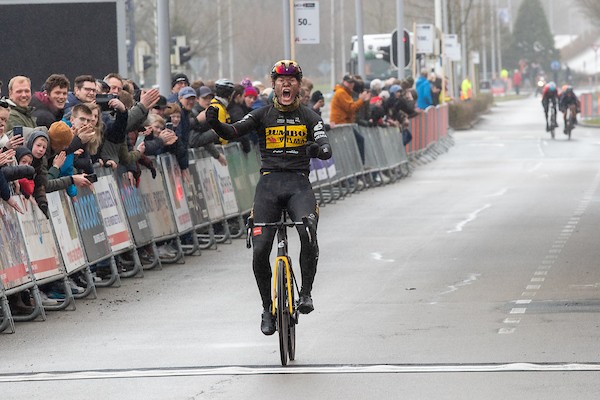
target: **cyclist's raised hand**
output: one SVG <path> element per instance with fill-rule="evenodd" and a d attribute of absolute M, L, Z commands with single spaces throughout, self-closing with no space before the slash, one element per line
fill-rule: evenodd
<path fill-rule="evenodd" d="M 219 111 L 218 108 L 217 108 L 213 106 L 209 106 L 206 110 L 205 114 L 206 120 L 209 125 L 214 128 L 215 125 L 218 126 L 220 122 L 218 118 Z"/>

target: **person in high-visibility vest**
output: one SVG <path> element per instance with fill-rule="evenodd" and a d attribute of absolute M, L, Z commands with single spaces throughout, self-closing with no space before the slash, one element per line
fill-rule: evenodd
<path fill-rule="evenodd" d="M 462 81 L 461 86 L 461 92 L 460 96 L 461 100 L 468 101 L 466 100 L 471 100 L 472 96 L 472 86 L 470 81 L 468 77 L 467 77 Z"/>

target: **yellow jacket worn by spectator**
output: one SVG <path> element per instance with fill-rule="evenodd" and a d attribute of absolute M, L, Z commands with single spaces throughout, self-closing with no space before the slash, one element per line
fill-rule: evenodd
<path fill-rule="evenodd" d="M 465 78 L 462 82 L 461 87 L 461 100 L 470 100 L 472 97 L 472 86 L 470 81 L 469 78 Z"/>
<path fill-rule="evenodd" d="M 220 79 L 215 82 L 215 97 L 211 100 L 210 105 L 215 107 L 219 110 L 218 113 L 218 118 L 220 122 L 225 123 L 231 123 L 231 118 L 227 109 L 228 105 L 232 100 L 235 85 L 230 81 L 226 79 Z M 221 144 L 224 145 L 228 143 L 228 140 L 221 138 L 220 139 Z"/>

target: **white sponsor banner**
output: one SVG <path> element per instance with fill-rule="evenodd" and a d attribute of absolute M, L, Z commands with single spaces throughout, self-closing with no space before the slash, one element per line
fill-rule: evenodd
<path fill-rule="evenodd" d="M 221 196 L 219 194 L 219 190 L 217 182 L 217 175 L 212 163 L 211 158 L 206 157 L 206 158 L 197 159 L 195 164 L 205 198 L 207 208 L 209 216 L 209 219 L 213 221 L 222 219 L 224 215 Z"/>
<path fill-rule="evenodd" d="M 239 209 L 237 203 L 231 177 L 227 166 L 223 166 L 215 159 L 211 157 L 213 167 L 216 173 L 217 183 L 221 197 L 225 216 L 231 216 L 239 213 Z"/>
<path fill-rule="evenodd" d="M 43 213 L 39 209 L 34 200 L 31 199 L 22 203 L 22 208 L 27 211 L 23 214 L 17 213 L 19 224 L 23 233 L 24 239 L 32 270 L 36 279 L 41 279 L 58 275 L 60 274 L 61 263 L 50 223 Z"/>
<path fill-rule="evenodd" d="M 58 244 L 67 273 L 70 273 L 86 264 L 85 253 L 79 235 L 74 214 L 72 210 L 65 191 L 55 191 L 47 194 L 50 215 Z"/>
<path fill-rule="evenodd" d="M 416 54 L 434 54 L 434 47 L 435 29 L 433 25 L 429 24 L 416 24 L 415 41 Z"/>
<path fill-rule="evenodd" d="M 160 156 L 160 162 L 163 168 L 165 180 L 177 228 L 180 233 L 191 230 L 193 227 L 190 211 L 188 206 L 183 184 L 181 171 L 174 156 L 171 154 L 164 154 Z"/>
<path fill-rule="evenodd" d="M 446 57 L 452 61 L 461 61 L 461 47 L 458 41 L 458 35 L 454 34 L 444 34 L 444 49 Z"/>
<path fill-rule="evenodd" d="M 295 42 L 301 44 L 320 44 L 320 27 L 319 2 L 313 1 L 295 1 L 294 4 L 295 28 Z"/>
<path fill-rule="evenodd" d="M 133 241 L 129 231 L 125 214 L 122 207 L 118 205 L 120 201 L 116 184 L 112 175 L 107 176 L 99 176 L 97 182 L 93 184 L 98 201 L 106 233 L 113 252 L 119 251 L 133 247 Z"/>

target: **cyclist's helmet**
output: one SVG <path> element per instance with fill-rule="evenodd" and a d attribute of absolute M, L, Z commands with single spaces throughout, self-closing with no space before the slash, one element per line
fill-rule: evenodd
<path fill-rule="evenodd" d="M 303 75 L 302 70 L 298 63 L 292 60 L 280 60 L 275 63 L 271 71 L 271 78 L 273 81 L 279 76 L 294 76 L 298 81 L 302 81 Z"/>
<path fill-rule="evenodd" d="M 215 95 L 224 98 L 229 98 L 233 92 L 235 86 L 233 82 L 227 79 L 220 79 L 215 82 Z"/>
<path fill-rule="evenodd" d="M 572 94 L 573 92 L 573 87 L 569 85 L 569 86 L 566 87 L 565 93 L 567 93 Z"/>
<path fill-rule="evenodd" d="M 555 92 L 556 90 L 556 86 L 555 82 L 549 82 L 548 85 L 548 90 L 551 92 Z"/>

